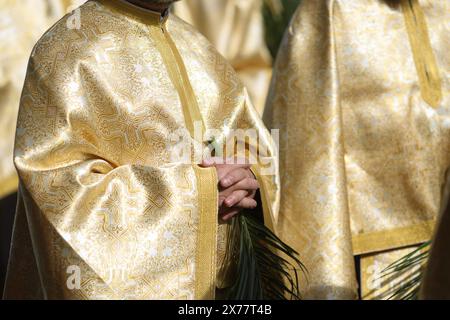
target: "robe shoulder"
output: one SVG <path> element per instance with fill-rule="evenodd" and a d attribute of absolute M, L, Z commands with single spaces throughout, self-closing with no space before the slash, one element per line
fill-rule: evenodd
<path fill-rule="evenodd" d="M 72 70 L 79 66 L 80 61 L 87 62 L 101 59 L 101 49 L 114 60 L 123 60 L 124 56 L 133 55 L 133 51 L 140 52 L 144 46 L 147 50 L 156 51 L 156 46 L 151 43 L 159 40 L 153 38 L 148 31 L 149 25 L 130 15 L 118 13 L 96 1 L 89 1 L 61 19 L 41 37 L 34 47 L 31 56 L 31 61 L 40 64 L 47 62 L 58 67 L 54 70 Z M 185 53 L 202 63 L 226 65 L 228 70 L 236 77 L 235 72 L 229 63 L 203 35 L 192 26 L 172 13 L 166 25 L 179 50 Z"/>
<path fill-rule="evenodd" d="M 202 34 L 193 26 L 192 25 L 175 14 L 172 14 L 171 18 L 171 22 L 180 30 L 184 36 L 185 37 L 190 38 L 200 45 L 207 47 L 208 46 L 212 46 L 212 45 L 208 39 Z"/>
<path fill-rule="evenodd" d="M 211 42 L 200 32 L 193 26 L 179 17 L 173 13 L 171 21 L 179 34 L 181 38 L 185 40 L 185 43 L 189 43 L 190 50 L 194 51 L 197 58 L 204 61 L 206 65 L 210 65 L 212 60 L 219 64 L 225 66 L 230 74 L 235 80 L 240 82 L 239 78 L 235 70 L 232 65 L 227 58 L 223 56 Z"/>
<path fill-rule="evenodd" d="M 92 55 L 92 49 L 99 43 L 104 42 L 105 37 L 117 35 L 124 30 L 130 29 L 131 24 L 127 23 L 126 19 L 113 13 L 101 4 L 95 1 L 88 1 L 77 9 L 65 15 L 43 34 L 34 47 L 30 56 L 34 60 L 44 59 L 50 57 L 54 58 L 57 54 L 57 59 L 61 60 L 68 56 L 82 58 L 89 54 Z"/>

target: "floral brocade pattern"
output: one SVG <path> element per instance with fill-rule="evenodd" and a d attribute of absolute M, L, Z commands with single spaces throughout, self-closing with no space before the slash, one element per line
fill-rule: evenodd
<path fill-rule="evenodd" d="M 186 128 L 182 103 L 169 75 L 154 34 L 162 31 L 155 20 L 146 20 L 123 7 L 108 5 L 116 1 L 89 1 L 80 8 L 81 28 L 67 28 L 68 15 L 43 36 L 32 53 L 21 103 L 16 137 L 15 160 L 20 179 L 19 203 L 5 293 L 5 298 L 92 299 L 199 299 L 196 289 L 198 238 L 200 227 L 199 181 L 194 166 L 171 161 L 171 146 L 168 142 L 170 134 L 180 128 Z M 247 103 L 246 92 L 232 69 L 201 35 L 177 17 L 171 15 L 166 22 L 166 28 L 183 60 L 206 127 L 232 127 L 248 126 L 264 129 L 253 107 Z M 77 273 L 82 276 L 79 282 L 72 280 Z M 208 189 L 215 193 L 215 185 Z"/>
<path fill-rule="evenodd" d="M 302 2 L 287 31 L 277 60 L 265 115 L 268 128 L 280 128 L 280 164 L 282 197 L 280 205 L 279 231 L 284 239 L 300 252 L 309 271 L 309 287 L 305 288 L 306 296 L 313 298 L 353 298 L 357 296 L 357 286 L 354 263 L 354 255 L 378 252 L 421 243 L 431 237 L 434 224 L 443 204 L 442 192 L 446 183 L 446 173 L 450 165 L 449 42 L 450 2 L 443 1 L 414 0 L 414 10 L 422 10 L 427 25 L 410 25 L 420 31 L 427 30 L 433 52 L 421 55 L 417 61 L 431 64 L 434 56 L 440 75 L 442 98 L 437 106 L 429 105 L 422 97 L 421 88 L 410 39 L 420 34 L 411 34 L 406 27 L 402 1 L 366 0 L 319 0 Z M 422 53 L 426 46 L 424 42 L 421 48 L 414 48 L 414 53 Z"/>

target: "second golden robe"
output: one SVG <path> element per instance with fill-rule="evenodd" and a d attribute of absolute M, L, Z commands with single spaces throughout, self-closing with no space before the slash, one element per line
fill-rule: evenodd
<path fill-rule="evenodd" d="M 174 12 L 180 17 L 191 24 L 204 35 L 231 64 L 248 90 L 253 103 L 258 112 L 262 115 L 272 72 L 272 60 L 265 41 L 264 21 L 262 11 L 263 0 L 183 0 L 174 4 Z"/>
<path fill-rule="evenodd" d="M 357 284 L 354 260 L 355 255 L 371 254 L 417 244 L 430 239 L 435 221 L 443 205 L 443 192 L 450 163 L 449 44 L 448 22 L 450 18 L 450 5 L 448 1 L 410 0 L 389 1 L 379 0 L 319 0 L 315 1 L 302 1 L 288 29 L 277 60 L 265 117 L 269 128 L 280 128 L 280 164 L 282 192 L 278 232 L 300 252 L 309 271 L 310 287 L 306 290 L 306 298 L 357 298 Z"/>

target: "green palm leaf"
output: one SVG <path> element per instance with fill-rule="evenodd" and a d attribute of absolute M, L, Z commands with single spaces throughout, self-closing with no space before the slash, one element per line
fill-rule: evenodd
<path fill-rule="evenodd" d="M 265 0 L 263 4 L 262 13 L 263 13 L 265 29 L 265 35 L 266 43 L 273 58 L 275 58 L 284 34 L 294 13 L 301 1 L 302 0 Z"/>
<path fill-rule="evenodd" d="M 227 298 L 233 300 L 258 300 L 269 299 L 273 300 L 300 299 L 299 278 L 299 272 L 306 272 L 306 269 L 299 259 L 297 252 L 283 242 L 250 213 L 244 212 L 233 220 L 232 224 L 228 251 L 229 255 L 227 259 L 233 259 L 230 261 L 237 261 L 236 268 L 234 271 L 234 282 L 227 290 Z"/>
<path fill-rule="evenodd" d="M 418 299 L 418 296 L 426 262 L 428 260 L 431 243 L 431 240 L 421 245 L 417 249 L 406 255 L 390 265 L 382 271 L 381 278 L 388 278 L 389 282 L 396 283 L 393 287 L 388 290 L 387 294 L 389 300 L 414 300 Z"/>

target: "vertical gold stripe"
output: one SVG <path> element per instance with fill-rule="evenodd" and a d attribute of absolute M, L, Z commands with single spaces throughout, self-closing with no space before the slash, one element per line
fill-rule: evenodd
<path fill-rule="evenodd" d="M 216 250 L 218 226 L 218 219 L 217 206 L 218 202 L 217 179 L 216 168 L 207 168 L 194 167 L 197 179 L 199 206 L 199 229 L 197 233 L 196 273 L 195 292 L 195 296 L 197 300 L 204 299 L 214 299 L 215 295 L 216 261 Z"/>
<path fill-rule="evenodd" d="M 180 75 L 179 67 L 171 48 L 169 46 L 166 39 L 164 33 L 166 33 L 162 28 L 157 25 L 149 28 L 156 45 L 157 46 L 165 65 L 172 83 L 177 91 L 181 102 L 183 114 L 185 120 L 185 124 L 192 137 L 194 136 L 194 131 L 193 120 L 189 111 L 189 100 L 186 91 L 184 87 L 184 82 Z"/>
<path fill-rule="evenodd" d="M 196 299 L 214 299 L 215 295 L 216 279 L 216 258 L 218 223 L 218 201 L 217 176 L 215 168 L 201 168 L 195 165 L 194 168 L 197 180 L 198 204 L 199 216 L 198 229 L 197 234 L 195 295 Z M 196 139 L 195 135 L 194 122 L 201 123 L 201 138 L 205 131 L 205 127 L 194 92 L 191 85 L 182 59 L 176 47 L 163 24 L 159 26 L 152 25 L 149 29 L 152 35 L 155 40 L 162 57 L 170 78 L 179 95 L 185 120 L 185 124 L 189 131 L 192 138 Z"/>
<path fill-rule="evenodd" d="M 433 107 L 438 107 L 442 99 L 442 94 L 441 81 L 436 61 L 430 41 L 425 16 L 417 0 L 401 0 L 407 30 L 411 45 L 416 68 L 418 74 L 421 93 L 422 97 L 427 103 Z"/>
<path fill-rule="evenodd" d="M 192 137 L 195 138 L 194 131 L 194 123 L 196 122 L 201 124 L 202 137 L 205 131 L 205 127 L 202 116 L 199 110 L 198 104 L 191 85 L 182 59 L 176 47 L 164 26 L 165 25 L 157 26 L 154 25 L 149 28 L 153 36 L 156 40 L 156 45 L 157 45 L 169 74 L 169 76 L 179 95 L 182 106 L 186 126 Z"/>
<path fill-rule="evenodd" d="M 214 299 L 216 283 L 216 258 L 218 223 L 218 201 L 217 174 L 215 168 L 203 168 L 193 165 L 196 176 L 197 184 L 199 217 L 197 237 L 195 280 L 195 299 Z M 132 12 L 143 23 L 147 24 L 150 37 L 155 40 L 155 44 L 162 58 L 170 79 L 180 97 L 185 124 L 192 138 L 195 139 L 195 131 L 194 122 L 201 123 L 201 139 L 205 130 L 205 125 L 183 61 L 173 41 L 167 31 L 165 25 L 165 21 L 161 21 L 160 15 L 150 11 L 141 9 L 123 0 L 108 1 L 100 0 L 105 5 L 115 5 L 115 9 L 124 9 L 123 15 L 128 11 Z"/>
<path fill-rule="evenodd" d="M 197 122 L 201 124 L 202 134 L 205 132 L 205 125 L 199 108 L 198 103 L 189 79 L 184 63 L 172 39 L 167 31 L 164 34 L 171 48 L 176 61 L 177 61 L 178 71 L 183 84 L 184 89 L 187 102 L 186 106 L 188 110 L 189 116 L 192 122 Z M 191 132 L 192 137 L 193 136 L 194 132 Z"/>
<path fill-rule="evenodd" d="M 272 208 L 269 201 L 269 196 L 267 192 L 267 187 L 260 173 L 260 170 L 258 165 L 252 165 L 251 170 L 255 176 L 260 185 L 260 193 L 263 210 L 264 224 L 273 232 L 275 232 L 273 219 L 274 217 L 272 210 Z"/>

